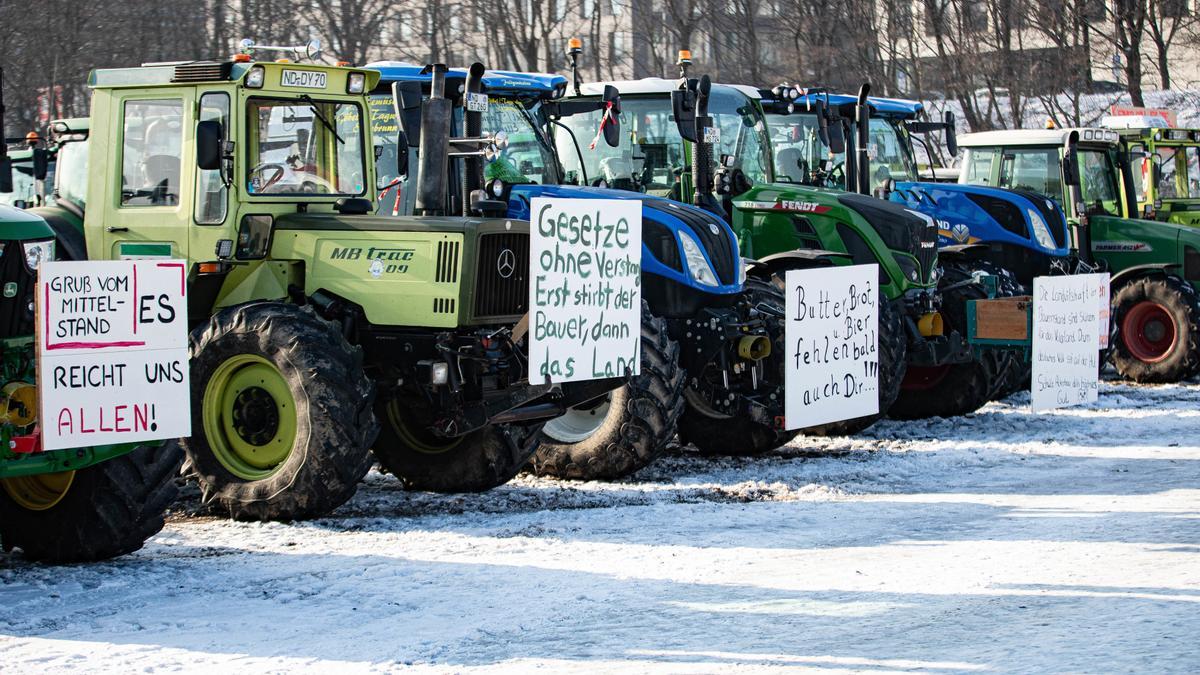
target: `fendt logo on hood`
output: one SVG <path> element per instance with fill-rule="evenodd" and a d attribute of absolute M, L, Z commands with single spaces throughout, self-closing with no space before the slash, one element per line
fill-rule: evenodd
<path fill-rule="evenodd" d="M 816 203 L 791 200 L 780 200 L 775 202 L 761 201 L 743 201 L 734 203 L 735 207 L 742 209 L 765 209 L 806 213 L 822 214 L 830 211 L 832 207 Z"/>

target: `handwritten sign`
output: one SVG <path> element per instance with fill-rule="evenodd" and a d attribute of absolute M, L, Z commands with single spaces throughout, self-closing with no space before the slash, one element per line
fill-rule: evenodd
<path fill-rule="evenodd" d="M 47 262 L 40 267 L 38 290 L 38 372 L 43 449 L 49 450 L 190 436 L 191 424 L 187 336 L 186 269 L 184 261 L 164 260 L 90 262 Z"/>
<path fill-rule="evenodd" d="M 1034 285 L 1031 408 L 1036 411 L 1095 402 L 1098 397 L 1098 355 L 1102 335 L 1107 337 L 1108 323 L 1107 307 L 1108 303 L 1108 274 L 1089 274 L 1034 278 Z"/>
<path fill-rule="evenodd" d="M 804 270 L 789 270 L 786 275 L 786 320 L 785 333 L 788 349 L 785 377 L 785 412 L 787 428 L 796 429 L 879 413 L 878 388 L 879 355 L 878 322 L 879 308 L 878 265 L 871 264 Z"/>
<path fill-rule="evenodd" d="M 537 198 L 532 199 L 530 313 L 530 381 L 565 382 L 640 374 L 641 278 L 641 202 L 632 200 L 601 200 Z"/>

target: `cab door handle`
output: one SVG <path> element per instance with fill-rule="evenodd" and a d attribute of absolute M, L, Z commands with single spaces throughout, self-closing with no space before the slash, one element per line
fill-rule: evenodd
<path fill-rule="evenodd" d="M 130 231 L 128 227 L 109 226 L 105 228 L 108 233 L 126 232 Z"/>

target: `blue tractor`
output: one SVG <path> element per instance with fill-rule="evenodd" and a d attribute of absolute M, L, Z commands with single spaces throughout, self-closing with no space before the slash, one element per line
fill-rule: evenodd
<path fill-rule="evenodd" d="M 566 174 L 546 130 L 568 115 L 609 109 L 593 138 L 575 138 L 575 152 L 586 153 L 598 143 L 617 144 L 620 98 L 612 87 L 600 101 L 563 101 L 569 82 L 564 76 L 492 71 L 477 63 L 470 68 L 445 71 L 445 97 L 453 100 L 453 133 L 493 141 L 483 153 L 463 153 L 447 180 L 452 204 L 464 214 L 528 218 L 533 197 L 640 200 L 643 222 L 642 272 L 642 373 L 605 397 L 575 408 L 542 429 L 543 441 L 530 466 L 536 473 L 576 479 L 609 479 L 624 476 L 650 463 L 678 437 L 708 454 L 749 454 L 779 447 L 795 434 L 783 431 L 783 296 L 772 284 L 748 278 L 735 236 L 726 221 L 705 211 L 663 198 L 609 188 L 582 175 Z M 382 74 L 381 86 L 376 89 L 371 119 L 377 137 L 392 144 L 376 151 L 388 189 L 377 208 L 397 215 L 412 212 L 415 202 L 402 168 L 419 149 L 421 136 L 430 132 L 418 114 L 421 99 L 430 96 L 437 69 L 392 61 L 368 64 Z"/>
<path fill-rule="evenodd" d="M 913 148 L 917 144 L 928 146 L 927 134 L 941 132 L 949 154 L 957 154 L 953 115 L 948 112 L 942 122 L 919 121 L 925 109 L 920 102 L 867 96 L 868 87 L 858 96 L 820 92 L 801 93 L 784 85 L 763 93 L 768 124 L 776 154 L 777 172 L 796 182 L 839 188 L 889 199 L 932 217 L 938 225 L 940 258 L 952 264 L 957 257 L 987 262 L 1028 291 L 1035 276 L 1063 273 L 1079 268 L 1079 260 L 1073 256 L 1066 215 L 1054 201 L 1035 192 L 942 182 L 931 168 L 927 176 L 920 173 Z M 832 135 L 848 140 L 849 152 L 832 154 L 823 138 Z"/>

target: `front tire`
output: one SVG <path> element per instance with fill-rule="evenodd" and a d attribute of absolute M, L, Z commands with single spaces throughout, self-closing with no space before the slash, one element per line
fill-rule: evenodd
<path fill-rule="evenodd" d="M 753 455 L 768 451 L 786 444 L 800 432 L 779 430 L 743 416 L 732 416 L 715 411 L 699 391 L 691 387 L 686 394 L 687 403 L 679 424 L 680 441 L 693 445 L 702 455 Z M 782 320 L 768 320 L 772 348 L 765 365 L 772 381 L 783 391 L 786 347 Z M 755 279 L 748 279 L 745 284 L 745 292 L 752 306 L 763 303 L 777 307 L 781 315 L 785 307 L 785 298 L 781 290 L 771 283 Z M 704 377 L 711 373 L 705 372 L 691 377 Z M 776 403 L 783 411 L 783 400 Z M 720 377 L 719 368 L 715 376 Z"/>
<path fill-rule="evenodd" d="M 1007 350 L 990 349 L 969 362 L 932 367 L 909 367 L 899 396 L 889 412 L 889 416 L 898 419 L 918 419 L 932 417 L 955 417 L 973 412 L 998 396 L 1003 387 L 1015 377 L 1014 370 L 1018 368 L 1017 357 Z M 980 270 L 998 277 L 997 297 L 1013 296 L 1016 286 L 1008 272 L 986 262 L 953 261 L 944 263 L 941 281 L 943 315 L 947 328 L 967 335 L 966 304 L 968 300 L 987 298 L 987 293 L 981 284 L 961 284 L 972 277 L 974 271 Z"/>
<path fill-rule="evenodd" d="M 183 441 L 188 463 L 184 469 L 198 481 L 205 503 L 215 503 L 221 511 L 238 520 L 291 520 L 324 516 L 348 500 L 372 464 L 369 448 L 379 430 L 372 413 L 373 387 L 363 370 L 361 349 L 350 346 L 337 326 L 317 316 L 310 308 L 275 302 L 259 302 L 222 310 L 190 336 L 193 436 Z"/>
<path fill-rule="evenodd" d="M 438 437 L 425 428 L 435 416 L 427 403 L 414 397 L 393 395 L 378 400 L 376 413 L 381 425 L 381 432 L 372 450 L 382 466 L 400 479 L 405 488 L 410 490 L 446 493 L 482 492 L 506 483 L 521 471 L 534 449 L 536 434 L 529 428 L 516 425 L 490 425 L 455 438 Z"/>
<path fill-rule="evenodd" d="M 848 436 L 862 432 L 887 415 L 899 396 L 907 368 L 907 337 L 901 308 L 898 303 L 889 301 L 881 292 L 880 296 L 879 333 L 879 412 L 872 415 L 801 429 L 800 434 L 816 436 Z"/>
<path fill-rule="evenodd" d="M 1119 287 L 1113 295 L 1112 303 L 1115 323 L 1119 327 L 1118 338 L 1111 351 L 1111 361 L 1120 376 L 1139 383 L 1167 383 L 1180 381 L 1195 373 L 1200 366 L 1200 301 L 1191 285 L 1175 276 L 1156 276 L 1136 279 Z"/>
<path fill-rule="evenodd" d="M 19 548 L 27 559 L 54 564 L 99 561 L 135 551 L 164 526 L 164 512 L 174 502 L 178 491 L 175 482 L 183 457 L 176 442 L 170 441 L 158 446 L 141 446 L 126 454 L 80 470 L 0 480 L 0 541 L 5 551 Z"/>
<path fill-rule="evenodd" d="M 641 372 L 601 400 L 569 410 L 564 416 L 549 421 L 542 428 L 537 449 L 529 464 L 530 471 L 537 475 L 577 480 L 610 480 L 625 477 L 648 465 L 666 451 L 668 444 L 675 435 L 684 405 L 685 372 L 679 365 L 679 345 L 669 337 L 665 321 L 651 314 L 647 305 L 642 303 Z"/>

